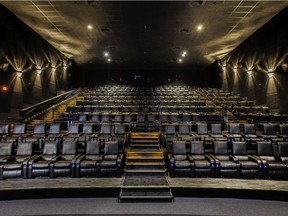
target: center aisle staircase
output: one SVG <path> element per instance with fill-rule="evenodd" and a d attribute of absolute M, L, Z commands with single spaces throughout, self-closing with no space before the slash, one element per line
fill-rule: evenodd
<path fill-rule="evenodd" d="M 166 171 L 164 159 L 164 152 L 160 145 L 159 138 L 159 133 L 140 133 L 136 132 L 131 134 L 130 147 L 127 152 L 126 159 L 125 169 L 124 170 L 125 174 L 121 189 L 119 196 L 119 202 L 169 202 L 173 201 L 173 196 L 168 182 L 166 178 Z"/>

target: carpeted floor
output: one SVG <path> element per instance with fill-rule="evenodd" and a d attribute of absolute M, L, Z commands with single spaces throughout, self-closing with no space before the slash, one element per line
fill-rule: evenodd
<path fill-rule="evenodd" d="M 46 199 L 24 200 L 2 201 L 0 203 L 0 215 L 3 216 L 58 216 L 63 215 L 80 216 L 117 216 L 115 215 L 138 216 L 146 215 L 153 216 L 161 215 L 172 216 L 243 216 L 287 216 L 288 208 L 287 202 L 272 201 L 254 200 L 229 199 L 209 198 L 176 198 L 174 203 L 117 203 L 115 198 L 72 198 L 70 199 Z"/>

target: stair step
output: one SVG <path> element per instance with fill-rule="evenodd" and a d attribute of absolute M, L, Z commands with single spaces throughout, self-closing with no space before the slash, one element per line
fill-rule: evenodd
<path fill-rule="evenodd" d="M 126 158 L 127 162 L 163 162 L 164 160 L 164 158 L 162 157 L 145 158 L 133 157 L 128 157 L 130 158 Z"/>
<path fill-rule="evenodd" d="M 131 144 L 135 144 L 133 143 L 137 144 L 138 143 L 153 144 L 158 144 L 159 146 L 159 140 L 158 139 L 156 140 L 148 140 L 138 139 L 140 140 L 131 139 Z"/>
<path fill-rule="evenodd" d="M 146 174 L 153 173 L 165 173 L 166 171 L 166 169 L 140 169 L 142 170 L 136 169 L 128 169 L 130 170 L 125 169 L 123 170 L 127 173 L 141 173 L 145 174 L 146 172 Z"/>
<path fill-rule="evenodd" d="M 133 158 L 131 157 L 138 158 L 140 157 L 151 158 L 149 157 L 154 158 L 163 158 L 163 152 L 159 151 L 136 151 L 138 152 L 134 151 L 131 151 L 127 152 L 127 158 Z"/>
<path fill-rule="evenodd" d="M 140 149 L 153 149 L 158 150 L 160 149 L 159 145 L 149 145 L 135 144 L 131 144 L 130 147 L 133 151 L 137 149 L 137 150 Z"/>
<path fill-rule="evenodd" d="M 150 169 L 157 170 L 155 169 L 161 170 L 165 169 L 165 165 L 148 165 L 150 164 L 146 165 L 148 164 L 136 165 L 127 165 L 126 163 L 126 169 L 131 170 L 137 170 Z"/>

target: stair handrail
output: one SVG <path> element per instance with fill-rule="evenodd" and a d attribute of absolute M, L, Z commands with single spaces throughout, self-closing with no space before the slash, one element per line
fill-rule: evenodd
<path fill-rule="evenodd" d="M 36 104 L 25 108 L 21 110 L 20 111 L 19 115 L 22 119 L 26 120 L 32 117 L 32 116 L 36 116 L 39 114 L 43 114 L 51 110 L 52 109 L 54 109 L 65 102 L 72 97 L 78 94 L 79 92 L 79 90 L 78 89 L 74 89 L 64 93 L 48 99 L 40 102 Z"/>

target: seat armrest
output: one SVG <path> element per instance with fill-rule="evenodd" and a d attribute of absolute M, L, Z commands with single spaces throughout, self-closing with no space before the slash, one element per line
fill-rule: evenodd
<path fill-rule="evenodd" d="M 252 155 L 248 155 L 248 157 L 250 160 L 255 162 L 259 164 L 261 163 L 261 159 L 256 156 Z"/>
<path fill-rule="evenodd" d="M 187 156 L 189 162 L 194 162 L 194 160 L 192 156 L 190 155 Z"/>
<path fill-rule="evenodd" d="M 15 156 L 8 156 L 4 158 L 0 161 L 0 164 L 3 164 L 8 163 L 15 159 Z"/>
<path fill-rule="evenodd" d="M 212 155 L 204 154 L 205 158 L 208 160 L 209 160 L 210 163 L 214 163 L 215 161 L 216 160 L 212 157 L 210 156 Z"/>
<path fill-rule="evenodd" d="M 219 163 L 219 159 L 217 159 L 215 155 L 209 155 L 214 161 L 215 163 Z"/>
<path fill-rule="evenodd" d="M 80 154 L 76 155 L 71 161 L 71 163 L 76 163 L 77 159 L 82 155 Z"/>
<path fill-rule="evenodd" d="M 229 158 L 234 162 L 239 163 L 239 159 L 232 155 L 229 155 Z"/>
<path fill-rule="evenodd" d="M 82 155 L 77 158 L 76 163 L 79 163 L 83 161 L 86 157 L 86 155 Z"/>
<path fill-rule="evenodd" d="M 34 155 L 29 161 L 28 163 L 29 165 L 34 163 L 35 162 L 39 161 L 40 160 L 41 160 L 43 155 Z"/>

